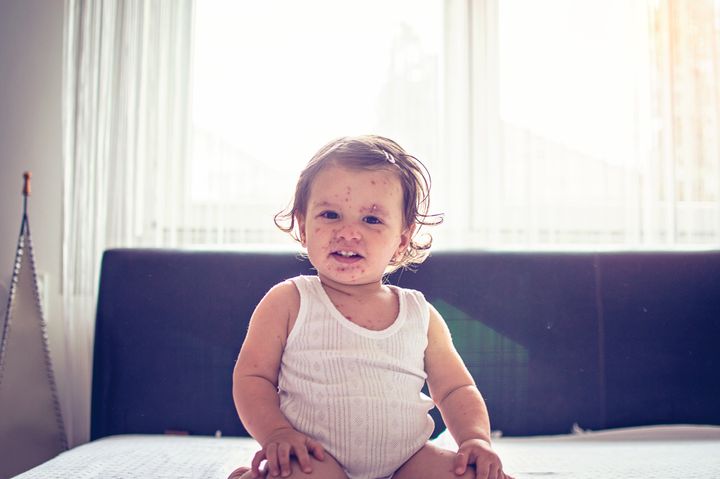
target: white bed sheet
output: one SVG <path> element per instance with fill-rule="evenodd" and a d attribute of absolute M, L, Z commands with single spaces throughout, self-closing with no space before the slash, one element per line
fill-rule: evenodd
<path fill-rule="evenodd" d="M 518 479 L 532 479 L 543 477 L 562 479 L 673 478 L 720 478 L 720 426 L 656 426 L 593 432 L 578 431 L 571 435 L 522 438 L 497 438 L 494 443 L 503 460 L 506 470 Z M 112 479 L 116 478 L 141 479 L 225 478 L 237 465 L 248 464 L 257 448 L 257 444 L 249 438 L 220 438 L 191 436 L 125 435 L 105 438 L 75 448 L 19 476 L 15 479 Z M 435 442 L 451 449 L 456 447 L 449 435 L 444 433 Z"/>
<path fill-rule="evenodd" d="M 63 453 L 53 459 L 17 476 L 16 479 L 110 479 L 116 478 L 139 479 L 171 479 L 224 478 L 239 465 L 249 464 L 257 448 L 257 443 L 249 438 L 220 438 L 200 436 L 146 435 L 120 435 L 103 438 L 77 447 Z"/>
<path fill-rule="evenodd" d="M 658 478 L 669 479 L 684 478 L 720 479 L 720 426 L 692 426 L 674 425 L 618 429 L 593 432 L 577 429 L 575 433 L 566 435 L 519 438 L 499 438 L 494 441 L 494 448 L 500 455 L 506 471 L 518 479 L 526 479 L 544 477 L 562 479 L 633 479 Z M 443 446 L 454 450 L 455 444 L 446 432 L 436 440 Z"/>

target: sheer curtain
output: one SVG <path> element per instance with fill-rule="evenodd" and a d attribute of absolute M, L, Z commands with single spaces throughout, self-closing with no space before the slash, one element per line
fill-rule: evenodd
<path fill-rule="evenodd" d="M 67 0 L 64 72 L 64 150 L 63 313 L 67 356 L 66 377 L 60 379 L 63 410 L 70 445 L 77 445 L 88 440 L 93 336 L 98 276 L 102 252 L 109 247 L 162 244 L 157 234 L 146 235 L 145 230 L 162 230 L 156 219 L 169 224 L 176 220 L 174 204 L 181 196 L 186 152 L 192 1 L 148 2 L 114 0 L 100 1 Z"/>
<path fill-rule="evenodd" d="M 445 202 L 448 213 L 442 244 L 449 247 L 598 249 L 717 248 L 720 244 L 720 6 L 716 0 L 607 0 L 471 0 L 446 3 L 445 159 L 449 167 L 441 170 Z"/>
<path fill-rule="evenodd" d="M 262 2 L 241 2 L 230 0 L 205 0 L 196 3 L 193 45 L 192 176 L 186 225 L 178 233 L 182 244 L 213 245 L 230 243 L 263 247 L 292 248 L 292 242 L 273 225 L 272 216 L 287 205 L 300 169 L 323 144 L 339 136 L 379 133 L 393 138 L 424 161 L 432 162 L 438 158 L 443 3 L 439 0 L 366 0 L 362 2 L 327 0 L 266 0 Z"/>
<path fill-rule="evenodd" d="M 195 13 L 193 91 L 192 217 L 178 234 L 183 244 L 287 244 L 269 219 L 284 206 L 296 175 L 315 148 L 333 136 L 374 131 L 394 137 L 429 165 L 434 179 L 434 209 L 446 212 L 446 222 L 434 232 L 436 248 L 589 249 L 679 249 L 720 247 L 719 8 L 717 0 L 439 0 L 380 2 L 347 5 L 325 0 L 288 1 L 274 0 L 257 5 L 223 0 L 206 0 L 198 5 Z"/>

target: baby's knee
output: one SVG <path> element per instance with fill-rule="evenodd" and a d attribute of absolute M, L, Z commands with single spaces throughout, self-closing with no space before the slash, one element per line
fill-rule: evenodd
<path fill-rule="evenodd" d="M 286 476 L 274 476 L 265 468 L 265 478 L 281 477 L 284 479 L 348 479 L 343 469 L 335 459 L 326 452 L 323 460 L 319 460 L 311 456 L 310 457 L 311 472 L 304 472 L 301 467 L 296 458 L 291 458 L 290 465 L 290 474 Z M 238 476 L 237 479 L 252 479 L 251 472 L 246 475 Z M 234 476 L 227 479 L 236 479 Z"/>
<path fill-rule="evenodd" d="M 294 457 L 292 461 L 292 473 L 288 478 L 307 479 L 348 479 L 344 471 L 344 470 L 336 460 L 326 452 L 323 460 L 319 460 L 311 456 L 310 459 L 312 472 L 308 473 L 303 472 L 302 468 Z"/>
<path fill-rule="evenodd" d="M 476 477 L 474 465 L 468 465 L 462 476 L 455 473 L 456 462 L 456 453 L 436 446 L 432 443 L 428 443 L 406 462 L 396 473 L 393 477 L 395 479 L 473 479 Z"/>
<path fill-rule="evenodd" d="M 476 469 L 474 465 L 468 465 L 463 475 L 458 475 L 453 472 L 455 478 L 462 479 L 475 479 L 476 477 Z"/>
<path fill-rule="evenodd" d="M 252 479 L 252 472 L 249 467 L 241 466 L 229 474 L 228 479 Z"/>

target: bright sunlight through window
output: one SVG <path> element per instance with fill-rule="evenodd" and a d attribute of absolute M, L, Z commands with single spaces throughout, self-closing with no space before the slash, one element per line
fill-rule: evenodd
<path fill-rule="evenodd" d="M 426 158 L 436 146 L 437 92 L 442 19 L 441 2 L 417 0 L 344 2 L 330 0 L 242 2 L 219 0 L 196 2 L 192 113 L 194 132 L 192 172 L 192 199 L 198 206 L 194 223 L 200 232 L 203 224 L 225 218 L 224 238 L 214 239 L 242 243 L 276 243 L 286 239 L 273 228 L 272 216 L 289 202 L 298 173 L 318 148 L 335 137 L 371 133 L 385 134 L 407 144 L 407 149 L 421 149 Z M 418 118 L 431 118 L 423 124 Z"/>
<path fill-rule="evenodd" d="M 674 249 L 720 245 L 720 21 L 718 0 L 474 0 L 467 2 L 432 0 L 303 1 L 273 0 L 259 2 L 205 0 L 195 3 L 192 82 L 192 149 L 189 167 L 189 216 L 178 233 L 184 244 L 290 245 L 290 239 L 276 230 L 271 218 L 289 202 L 299 171 L 321 145 L 339 136 L 375 133 L 391 137 L 428 165 L 433 175 L 433 210 L 446 213 L 446 223 L 433 232 L 436 248 Z"/>

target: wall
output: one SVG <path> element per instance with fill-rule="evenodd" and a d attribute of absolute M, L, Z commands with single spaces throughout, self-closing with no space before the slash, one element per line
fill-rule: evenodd
<path fill-rule="evenodd" d="M 61 302 L 62 172 L 62 74 L 64 2 L 60 0 L 0 0 L 0 312 L 5 313 L 7 290 L 11 276 L 22 212 L 22 174 L 26 169 L 33 172 L 32 193 L 29 205 L 29 213 L 37 272 L 48 279 L 46 317 L 54 366 L 57 371 L 62 366 L 63 352 Z"/>

